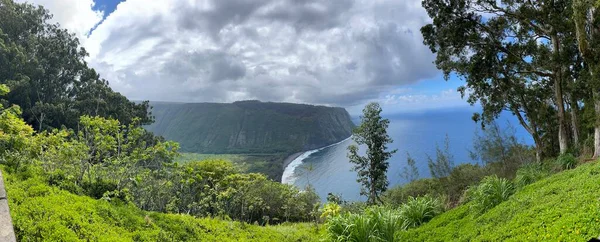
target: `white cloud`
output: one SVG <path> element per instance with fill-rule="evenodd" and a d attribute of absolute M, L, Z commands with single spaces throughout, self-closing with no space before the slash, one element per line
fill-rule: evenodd
<path fill-rule="evenodd" d="M 380 103 L 384 114 L 410 113 L 419 112 L 425 112 L 431 110 L 442 109 L 463 108 L 471 106 L 461 96 L 459 92 L 455 89 L 451 89 L 443 90 L 437 93 L 429 94 L 420 93 L 417 91 L 410 89 L 399 89 L 397 90 L 393 90 L 376 99 L 368 100 L 371 102 L 376 102 Z M 364 105 L 357 105 L 348 108 L 348 111 L 353 115 L 360 115 Z"/>
<path fill-rule="evenodd" d="M 351 105 L 378 96 L 382 91 L 437 75 L 429 49 L 423 46 L 419 28 L 429 21 L 419 1 L 382 1 L 352 0 L 327 1 L 309 0 L 300 1 L 290 0 L 151 1 L 129 0 L 120 4 L 91 35 L 85 45 L 91 55 L 89 61 L 116 89 L 131 98 L 170 101 L 213 101 L 226 102 L 244 99 L 253 99 L 340 105 Z"/>
<path fill-rule="evenodd" d="M 183 0 L 128 0 L 121 3 L 92 33 L 84 42 L 90 56 L 87 60 L 115 89 L 132 99 L 197 102 L 202 101 L 227 102 L 245 99 L 251 99 L 351 106 L 375 99 L 401 86 L 436 77 L 440 74 L 432 63 L 434 56 L 423 43 L 419 28 L 430 21 L 419 0 L 341 0 L 331 1 L 309 0 L 205 0 L 201 1 Z M 101 13 L 92 11 L 93 0 L 35 0 L 45 5 L 56 15 L 55 19 L 81 36 L 101 20 Z"/>
<path fill-rule="evenodd" d="M 53 21 L 61 24 L 61 26 L 75 33 L 80 40 L 80 41 L 84 42 L 89 32 L 94 26 L 102 21 L 103 15 L 103 11 L 95 11 L 91 9 L 95 4 L 93 0 L 16 0 L 19 2 L 27 2 L 43 6 L 53 14 Z"/>

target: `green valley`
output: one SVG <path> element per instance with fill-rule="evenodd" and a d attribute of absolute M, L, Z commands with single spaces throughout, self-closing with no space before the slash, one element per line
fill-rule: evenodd
<path fill-rule="evenodd" d="M 342 108 L 286 103 L 276 103 L 253 101 L 241 101 L 232 103 L 174 103 L 152 102 L 152 112 L 156 121 L 146 127 L 150 132 L 181 144 L 181 151 L 185 152 L 205 154 L 276 153 L 291 153 L 318 148 L 340 141 L 349 137 L 354 126 L 347 111 Z"/>

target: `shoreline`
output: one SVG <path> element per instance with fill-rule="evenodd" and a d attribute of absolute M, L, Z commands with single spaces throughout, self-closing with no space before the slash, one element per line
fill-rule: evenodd
<path fill-rule="evenodd" d="M 283 169 L 282 173 L 288 167 L 291 162 L 300 156 L 307 151 L 299 151 L 301 152 L 294 153 L 285 158 L 283 162 Z"/>
<path fill-rule="evenodd" d="M 341 143 L 352 138 L 352 135 L 347 138 L 333 144 L 328 145 L 323 147 L 311 150 L 298 152 L 291 155 L 286 158 L 283 163 L 283 172 L 281 180 L 281 183 L 288 183 L 285 178 L 286 172 L 287 171 L 289 166 L 294 165 L 293 169 L 294 168 L 301 164 L 303 159 L 314 153 L 324 149 Z M 293 162 L 300 158 L 301 157 L 303 158 L 298 162 Z M 292 174 L 288 174 L 288 176 L 290 175 Z"/>

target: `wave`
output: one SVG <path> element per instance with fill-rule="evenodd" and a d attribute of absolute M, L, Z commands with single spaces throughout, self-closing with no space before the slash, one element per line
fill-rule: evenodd
<path fill-rule="evenodd" d="M 336 143 L 327 146 L 312 150 L 307 151 L 302 154 L 296 158 L 286 166 L 283 173 L 281 182 L 284 184 L 294 184 L 297 178 L 294 174 L 297 167 L 301 165 L 305 159 L 309 157 L 311 155 L 324 149 L 337 145 L 346 141 L 352 138 L 352 136 L 349 137 Z"/>

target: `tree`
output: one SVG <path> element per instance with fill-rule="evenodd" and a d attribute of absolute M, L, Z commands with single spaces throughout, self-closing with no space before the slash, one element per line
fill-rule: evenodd
<path fill-rule="evenodd" d="M 348 148 L 349 152 L 348 157 L 355 165 L 353 169 L 358 172 L 358 177 L 357 181 L 362 184 L 361 195 L 368 196 L 368 204 L 374 204 L 381 201 L 380 194 L 386 190 L 389 183 L 386 174 L 389 164 L 388 159 L 398 150 L 387 151 L 387 144 L 394 142 L 387 133 L 389 123 L 389 119 L 383 119 L 380 114 L 383 111 L 378 103 L 369 103 L 363 110 L 363 116 L 361 116 L 361 124 L 353 132 L 353 140 L 359 145 L 367 145 L 366 156 L 358 155 L 359 147 L 351 144 Z"/>
<path fill-rule="evenodd" d="M 401 177 L 407 180 L 407 182 L 411 182 L 419 178 L 419 173 L 418 168 L 417 168 L 415 159 L 411 157 L 411 156 L 407 151 L 407 166 L 403 167 L 402 174 L 401 172 Z"/>
<path fill-rule="evenodd" d="M 36 7 L 27 3 L 16 3 L 11 0 L 0 0 L 0 67 L 0 83 L 9 86 L 11 90 L 7 97 L 9 103 L 19 105 L 23 110 L 22 115 L 25 121 L 39 131 L 64 127 L 76 129 L 79 117 L 85 115 L 119 119 L 121 123 L 127 125 L 137 118 L 140 125 L 152 123 L 151 114 L 148 110 L 148 102 L 137 103 L 129 101 L 126 97 L 112 90 L 106 80 L 101 79 L 94 69 L 88 67 L 84 59 L 88 54 L 74 35 L 56 24 L 50 23 L 52 15 L 42 7 Z"/>
<path fill-rule="evenodd" d="M 430 170 L 432 177 L 437 178 L 441 178 L 446 177 L 450 175 L 454 167 L 454 157 L 450 154 L 449 147 L 449 138 L 447 134 L 444 143 L 444 147 L 443 151 L 436 143 L 436 157 L 435 161 L 430 155 L 427 155 L 428 162 L 428 166 Z"/>
<path fill-rule="evenodd" d="M 517 117 L 520 123 L 532 136 L 536 145 L 537 160 L 541 162 L 545 137 L 554 127 L 546 125 L 548 118 L 555 119 L 558 127 L 557 134 L 561 153 L 567 152 L 568 145 L 566 115 L 564 100 L 565 73 L 572 63 L 574 53 L 566 50 L 573 45 L 571 13 L 568 0 L 518 1 L 504 1 L 488 0 L 474 1 L 460 0 L 456 1 L 424 0 L 423 5 L 434 22 L 421 28 L 425 43 L 436 55 L 436 66 L 443 71 L 447 80 L 453 73 L 466 81 L 466 85 L 458 89 L 464 95 L 469 95 L 468 102 L 472 104 L 479 102 L 483 108 L 483 112 L 473 117 L 484 124 L 492 121 L 503 111 L 508 111 Z"/>
<path fill-rule="evenodd" d="M 589 71 L 590 82 L 590 86 L 592 90 L 595 115 L 596 118 L 600 113 L 600 80 L 598 75 L 600 74 L 600 30 L 599 25 L 600 17 L 597 8 L 600 2 L 593 0 L 573 0 L 573 17 L 576 28 L 576 34 L 578 43 L 578 47 L 588 71 Z M 600 120 L 594 120 L 594 151 L 593 158 L 595 159 L 600 157 Z"/>

